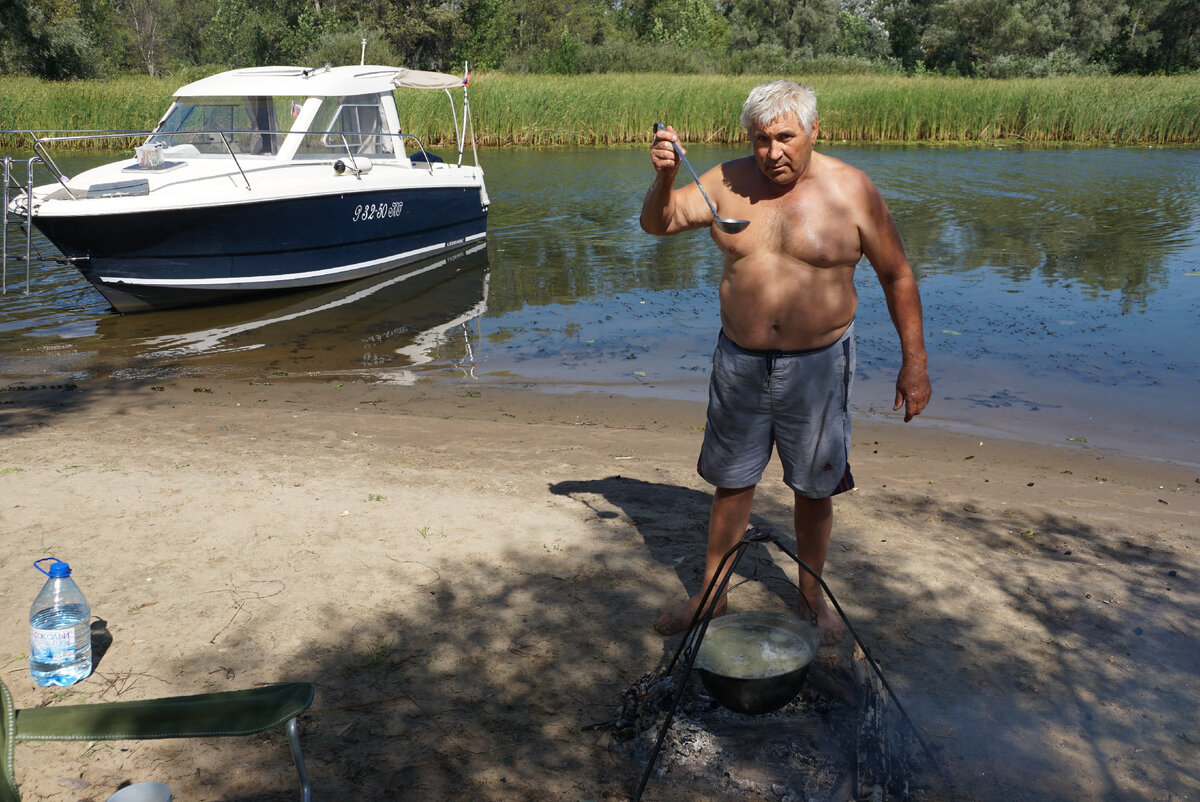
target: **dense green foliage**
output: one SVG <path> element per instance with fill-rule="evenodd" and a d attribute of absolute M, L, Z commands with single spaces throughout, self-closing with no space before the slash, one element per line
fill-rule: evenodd
<path fill-rule="evenodd" d="M 247 66 L 278 64 L 358 63 L 365 43 L 367 62 L 458 71 L 466 60 L 481 69 L 539 73 L 648 72 L 748 74 L 858 72 L 931 72 L 950 76 L 1039 77 L 1073 74 L 1170 74 L 1200 70 L 1200 2 L 1193 0 L 479 0 L 10 0 L 0 1 L 0 73 L 34 75 L 53 79 L 170 71 L 200 65 Z"/>
<path fill-rule="evenodd" d="M 814 76 L 811 80 L 819 96 L 821 138 L 830 141 L 991 141 L 1172 144 L 1200 142 L 1200 74 L 1177 76 L 1114 76 L 1000 80 L 894 75 Z M 556 76 L 477 73 L 469 85 L 477 140 L 484 145 L 612 144 L 648 141 L 653 121 L 672 123 L 689 141 L 740 142 L 746 138 L 737 118 L 747 91 L 764 76 L 681 76 L 658 74 Z M 116 79 L 54 82 L 24 77 L 0 77 L 0 128 L 148 129 L 158 121 L 180 79 L 126 77 Z M 406 128 L 434 146 L 454 140 L 443 93 L 396 92 L 397 104 Z M 0 143 L 16 147 L 19 138 L 11 135 Z"/>

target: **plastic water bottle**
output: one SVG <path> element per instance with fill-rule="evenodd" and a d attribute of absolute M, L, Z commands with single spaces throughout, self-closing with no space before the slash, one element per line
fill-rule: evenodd
<path fill-rule="evenodd" d="M 35 561 L 34 566 L 49 577 L 30 608 L 30 672 L 35 683 L 42 686 L 67 686 L 87 677 L 91 672 L 91 654 L 90 607 L 78 586 L 72 578 L 69 563 L 50 557 Z M 50 561 L 49 571 L 39 563 Z"/>

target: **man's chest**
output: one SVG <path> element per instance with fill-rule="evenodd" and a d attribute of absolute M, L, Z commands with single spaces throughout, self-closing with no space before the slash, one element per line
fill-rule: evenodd
<path fill-rule="evenodd" d="M 816 267 L 841 267 L 857 263 L 863 252 L 857 222 L 850 208 L 826 201 L 811 203 L 798 199 L 784 203 L 777 201 L 746 204 L 744 215 L 751 223 L 741 234 L 729 235 L 714 230 L 714 239 L 727 256 L 736 260 L 760 254 L 775 254 Z"/>

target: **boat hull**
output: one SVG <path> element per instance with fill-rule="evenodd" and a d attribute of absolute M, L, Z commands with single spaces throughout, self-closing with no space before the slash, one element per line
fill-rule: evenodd
<path fill-rule="evenodd" d="M 389 271 L 407 263 L 453 250 L 486 236 L 487 207 L 479 186 L 392 188 L 170 209 L 137 210 L 91 215 L 51 214 L 46 205 L 32 218 L 36 227 L 59 248 L 118 312 L 131 312 L 223 301 L 243 295 L 282 292 L 353 280 Z"/>

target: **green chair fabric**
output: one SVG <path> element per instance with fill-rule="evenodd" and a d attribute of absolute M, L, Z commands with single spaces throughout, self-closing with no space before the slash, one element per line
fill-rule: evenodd
<path fill-rule="evenodd" d="M 0 748 L 3 752 L 0 768 L 0 802 L 20 802 L 14 771 L 14 745 L 16 741 L 84 741 L 243 736 L 285 725 L 301 783 L 302 800 L 308 801 L 311 793 L 298 739 L 297 717 L 311 706 L 315 687 L 309 683 L 284 683 L 243 690 L 133 701 L 22 709 L 14 709 L 10 692 L 0 681 L 3 722 L 0 726 Z"/>

